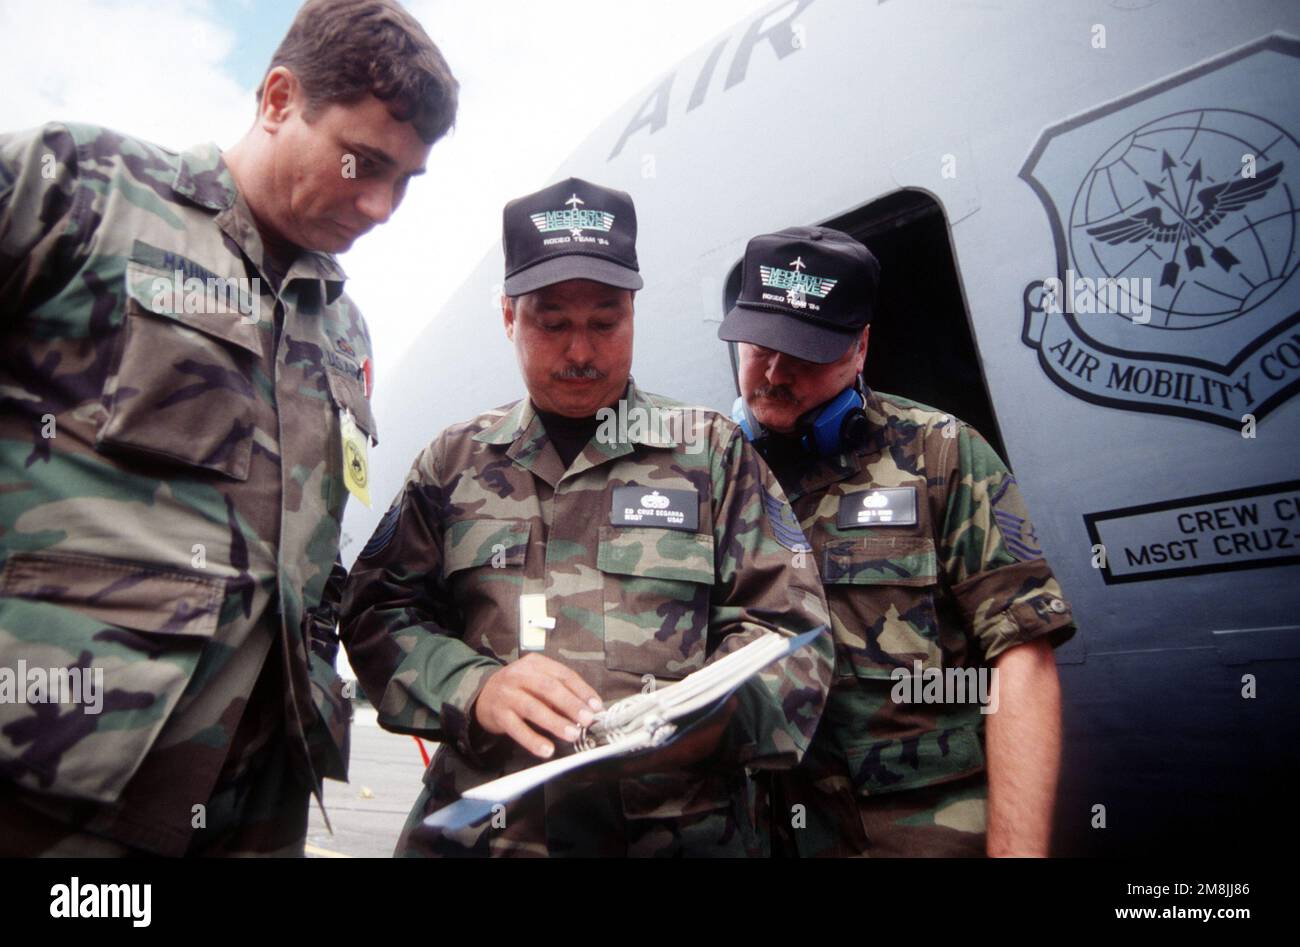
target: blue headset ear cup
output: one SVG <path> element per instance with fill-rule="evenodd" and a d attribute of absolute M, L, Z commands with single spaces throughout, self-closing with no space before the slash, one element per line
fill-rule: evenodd
<path fill-rule="evenodd" d="M 821 456 L 832 456 L 864 443 L 868 430 L 863 397 L 855 385 L 846 389 L 799 424 L 804 449 Z M 768 432 L 753 415 L 743 397 L 737 397 L 733 403 L 731 417 L 740 427 L 746 439 L 766 457 Z"/>
<path fill-rule="evenodd" d="M 851 411 L 843 421 L 840 438 L 842 447 L 846 449 L 856 449 L 865 446 L 870 436 L 870 425 L 864 409 L 858 408 Z"/>
<path fill-rule="evenodd" d="M 846 442 L 845 435 L 862 425 L 857 423 L 857 415 L 864 419 L 862 397 L 855 386 L 846 389 L 822 407 L 810 421 L 811 431 L 806 436 L 806 446 L 822 456 L 829 456 L 840 453 L 847 447 L 855 445 Z"/>
<path fill-rule="evenodd" d="M 754 443 L 762 438 L 767 433 L 749 411 L 747 404 L 742 396 L 736 398 L 732 406 L 731 417 L 740 427 L 747 441 Z"/>

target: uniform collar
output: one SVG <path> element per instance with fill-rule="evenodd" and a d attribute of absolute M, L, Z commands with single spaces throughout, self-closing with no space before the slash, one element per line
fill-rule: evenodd
<path fill-rule="evenodd" d="M 674 440 L 654 439 L 648 424 L 639 425 L 622 423 L 622 418 L 615 415 L 609 428 L 601 427 L 566 472 L 530 399 L 525 398 L 512 406 L 497 420 L 474 436 L 473 440 L 497 446 L 508 445 L 506 455 L 521 466 L 555 486 L 563 476 L 573 476 L 616 458 L 632 453 L 636 445 L 660 448 L 675 448 L 678 444 Z M 618 409 L 620 416 L 624 411 L 622 404 L 626 404 L 626 418 L 637 417 L 633 412 L 640 412 L 642 417 L 650 417 L 664 410 L 638 388 L 630 376 L 627 390 Z"/>
<path fill-rule="evenodd" d="M 215 144 L 208 143 L 196 146 L 180 154 L 177 171 L 172 184 L 173 191 L 195 204 L 218 213 L 217 223 L 222 230 L 263 273 L 267 272 L 264 246 L 254 218 L 218 148 Z M 323 282 L 326 304 L 333 304 L 344 291 L 346 274 L 332 255 L 302 249 L 284 276 L 282 286 L 297 278 Z"/>
<path fill-rule="evenodd" d="M 509 444 L 515 441 L 521 433 L 525 433 L 533 427 L 535 422 L 540 423 L 528 397 L 517 402 L 496 421 L 475 435 L 471 439 L 484 443 L 498 445 Z"/>
<path fill-rule="evenodd" d="M 655 395 L 642 391 L 637 387 L 633 378 L 629 376 L 628 392 L 616 408 L 618 415 L 611 419 L 616 437 L 609 443 L 622 444 L 629 452 L 632 445 L 654 448 L 674 449 L 680 446 L 673 433 L 684 430 L 685 417 L 677 424 L 668 423 L 673 413 L 683 411 L 681 407 L 661 404 Z"/>
<path fill-rule="evenodd" d="M 512 406 L 496 421 L 474 436 L 473 440 L 489 444 L 502 445 L 528 440 L 534 437 L 545 433 L 530 398 L 524 398 Z M 629 417 L 634 409 L 646 413 L 664 410 L 653 401 L 651 396 L 641 392 L 630 376 L 627 389 L 622 401 L 627 404 Z M 642 434 L 643 424 L 640 428 L 630 425 L 637 437 L 621 438 L 628 431 L 620 423 L 615 427 L 619 436 L 612 443 L 622 441 L 649 446 L 677 446 L 675 442 L 653 441 L 648 432 Z"/>

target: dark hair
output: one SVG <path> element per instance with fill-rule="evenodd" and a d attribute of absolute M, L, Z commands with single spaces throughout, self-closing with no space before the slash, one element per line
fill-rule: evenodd
<path fill-rule="evenodd" d="M 321 107 L 331 104 L 352 105 L 371 94 L 387 104 L 393 119 L 411 122 L 422 139 L 430 145 L 444 135 L 454 123 L 458 100 L 458 84 L 439 50 L 418 22 L 394 0 L 307 0 L 298 12 L 288 32 L 274 54 L 266 74 L 280 65 L 288 68 L 302 85 L 307 105 L 305 117 L 310 120 Z M 266 76 L 256 95 L 260 103 Z"/>

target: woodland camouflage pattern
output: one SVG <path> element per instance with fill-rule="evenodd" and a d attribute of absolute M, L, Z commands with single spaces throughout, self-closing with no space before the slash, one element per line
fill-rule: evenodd
<path fill-rule="evenodd" d="M 386 729 L 442 741 L 397 849 L 404 855 L 742 855 L 756 853 L 760 841 L 749 816 L 753 802 L 745 768 L 788 768 L 800 759 L 817 725 L 830 677 L 832 649 L 829 634 L 769 669 L 739 692 L 740 702 L 718 752 L 704 764 L 651 776 L 619 778 L 617 771 L 561 778 L 509 805 L 500 820 L 461 832 L 438 834 L 418 828 L 421 817 L 455 800 L 466 789 L 540 761 L 506 738 L 472 746 L 470 708 L 490 674 L 519 657 L 519 595 L 543 592 L 557 627 L 548 633 L 544 653 L 576 670 L 609 704 L 655 682 L 674 681 L 771 630 L 790 636 L 828 624 L 824 598 L 806 553 L 797 561 L 802 536 L 776 481 L 729 420 L 707 409 L 687 409 L 683 443 L 638 437 L 634 426 L 613 444 L 594 437 L 566 471 L 528 399 L 447 429 L 417 458 L 401 491 L 352 570 L 343 602 L 342 635 L 350 660 Z M 610 525 L 613 490 L 628 485 L 698 493 L 698 530 Z M 628 410 L 677 410 L 677 405 L 628 384 Z"/>
<path fill-rule="evenodd" d="M 365 432 L 376 433 L 361 374 L 371 350 L 362 318 L 343 293 L 344 275 L 330 256 L 305 253 L 273 284 L 253 219 L 214 145 L 179 155 L 95 126 L 51 125 L 31 132 L 0 136 L 0 323 L 4 352 L 0 375 L 0 667 L 102 667 L 106 702 L 98 717 L 70 704 L 0 703 L 0 822 L 44 827 L 0 842 L 0 851 L 301 852 L 309 795 L 323 777 L 345 778 L 350 707 L 333 668 L 333 614 L 321 600 L 336 559 L 344 498 L 339 409 L 349 409 Z M 154 282 L 182 278 L 261 278 L 260 322 L 226 306 L 193 312 Z M 193 805 L 207 803 L 207 828 L 193 829 Z"/>
<path fill-rule="evenodd" d="M 894 669 L 939 668 L 971 668 L 985 665 L 1010 648 L 1046 635 L 1057 646 L 1074 634 L 1071 611 L 1039 550 L 1015 480 L 977 431 L 956 419 L 902 398 L 868 391 L 867 412 L 873 439 L 858 453 L 776 470 L 811 544 L 831 611 L 837 661 L 832 690 L 813 745 L 797 770 L 771 776 L 773 845 L 778 853 L 803 856 L 984 855 L 985 844 L 984 718 L 976 704 L 895 703 L 891 698 Z M 838 527 L 840 498 L 872 488 L 907 486 L 917 489 L 916 525 Z"/>

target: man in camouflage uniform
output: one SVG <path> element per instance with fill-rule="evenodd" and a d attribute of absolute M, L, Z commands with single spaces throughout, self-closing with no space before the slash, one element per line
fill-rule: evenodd
<path fill-rule="evenodd" d="M 402 855 L 745 855 L 756 851 L 747 769 L 789 767 L 801 757 L 821 712 L 830 672 L 829 634 L 766 670 L 708 725 L 645 760 L 573 773 L 520 798 L 478 827 L 439 834 L 419 826 L 422 818 L 476 786 L 554 755 L 553 739 L 569 744 L 602 706 L 688 674 L 770 631 L 792 636 L 829 623 L 818 581 L 809 563 L 797 566 L 803 538 L 778 485 L 727 418 L 641 391 L 631 379 L 633 292 L 642 286 L 635 257 L 635 213 L 628 195 L 571 179 L 510 203 L 505 210 L 505 329 L 515 344 L 529 397 L 444 430 L 421 455 L 347 580 L 341 628 L 350 659 L 385 728 L 442 741 L 397 848 Z"/>
<path fill-rule="evenodd" d="M 967 425 L 921 404 L 866 389 L 860 383 L 880 266 L 867 249 L 849 236 L 826 228 L 794 228 L 751 240 L 744 258 L 741 295 L 720 329 L 720 338 L 740 343 L 740 391 L 735 413 L 782 483 L 809 539 L 830 605 L 836 648 L 835 677 L 815 742 L 798 769 L 772 777 L 771 815 L 775 850 L 792 856 L 1046 854 L 1059 758 L 1059 687 L 1051 649 L 1074 634 L 1069 607 L 1040 551 L 1014 479 L 984 439 Z"/>
<path fill-rule="evenodd" d="M 346 778 L 348 705 L 332 663 L 337 649 L 330 582 L 347 491 L 361 489 L 364 469 L 345 484 L 344 455 L 360 465 L 375 429 L 369 406 L 370 350 L 366 326 L 344 292 L 344 275 L 332 256 L 390 214 L 455 115 L 456 84 L 440 54 L 416 22 L 390 0 L 314 0 L 302 8 L 263 81 L 254 128 L 227 154 L 209 145 L 180 155 L 97 127 L 62 124 L 0 137 L 0 302 L 4 353 L 0 385 L 0 854 L 302 854 L 310 796 L 324 777 Z M 102 685 L 92 701 L 67 685 L 71 677 L 92 687 L 97 675 Z M 66 679 L 59 695 L 38 685 L 40 677 Z M 351 156 L 359 173 L 342 174 Z"/>

